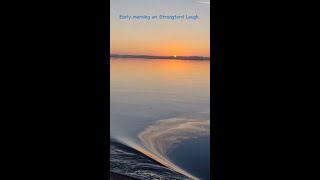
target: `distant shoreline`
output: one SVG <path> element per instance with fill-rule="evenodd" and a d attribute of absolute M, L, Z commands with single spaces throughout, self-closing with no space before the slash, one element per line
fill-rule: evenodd
<path fill-rule="evenodd" d="M 210 60 L 210 57 L 196 56 L 158 56 L 142 55 L 124 55 L 114 54 L 110 54 L 110 57 L 113 58 L 135 58 L 152 59 L 170 59 L 187 60 Z"/>

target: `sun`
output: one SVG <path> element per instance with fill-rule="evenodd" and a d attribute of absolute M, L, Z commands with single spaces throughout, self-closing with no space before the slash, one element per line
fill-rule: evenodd
<path fill-rule="evenodd" d="M 178 55 L 174 55 L 175 59 L 177 56 Z"/>

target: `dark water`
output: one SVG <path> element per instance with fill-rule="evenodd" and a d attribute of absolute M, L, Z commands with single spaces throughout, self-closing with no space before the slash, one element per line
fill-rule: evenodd
<path fill-rule="evenodd" d="M 110 149 L 110 171 L 115 173 L 124 174 L 131 177 L 141 179 L 168 179 L 178 180 L 187 179 L 189 178 L 172 170 L 164 166 L 151 158 L 136 150 L 130 147 L 113 140 L 111 140 Z"/>
<path fill-rule="evenodd" d="M 127 158 L 127 154 L 112 154 L 111 170 L 133 176 L 144 177 L 141 179 L 148 179 L 150 174 L 155 177 L 163 179 L 181 178 L 202 179 L 209 179 L 208 170 L 210 166 L 208 159 L 210 158 L 208 135 L 209 137 L 210 133 L 210 61 L 170 60 L 121 59 L 110 59 L 111 73 L 111 102 L 110 106 L 111 114 L 111 137 L 120 144 L 144 155 L 146 159 L 140 159 L 138 155 L 130 156 L 130 165 L 125 168 L 123 168 L 120 162 Z M 147 159 L 158 164 L 156 167 L 153 163 L 141 163 Z M 202 149 L 192 148 L 194 144 Z M 110 148 L 115 148 L 111 144 Z"/>
<path fill-rule="evenodd" d="M 182 168 L 183 169 L 201 179 L 210 179 L 210 137 L 206 136 L 201 138 L 191 139 L 186 141 L 182 143 L 174 149 L 169 154 L 170 159 L 175 162 L 175 164 Z M 189 153 L 192 152 L 192 154 Z"/>

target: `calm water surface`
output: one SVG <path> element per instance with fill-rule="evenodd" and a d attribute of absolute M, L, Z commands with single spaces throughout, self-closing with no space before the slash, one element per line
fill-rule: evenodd
<path fill-rule="evenodd" d="M 210 147 L 209 143 L 210 129 L 210 61 L 171 60 L 129 59 L 123 59 L 116 58 L 110 59 L 111 77 L 111 102 L 110 106 L 111 118 L 111 138 L 124 144 L 144 154 L 169 168 L 190 178 L 199 179 L 210 179 L 209 165 L 210 152 L 209 154 Z"/>

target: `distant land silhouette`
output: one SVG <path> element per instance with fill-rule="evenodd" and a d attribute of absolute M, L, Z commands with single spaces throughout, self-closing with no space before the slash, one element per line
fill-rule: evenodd
<path fill-rule="evenodd" d="M 110 54 L 110 57 L 115 58 L 135 58 L 152 59 L 171 59 L 188 60 L 210 60 L 210 57 L 198 56 L 160 56 L 144 55 L 128 55 L 114 54 Z"/>

